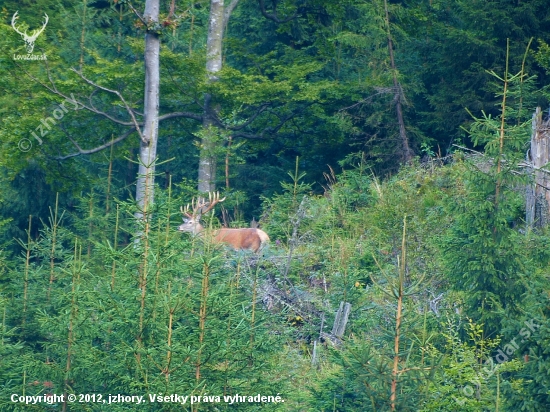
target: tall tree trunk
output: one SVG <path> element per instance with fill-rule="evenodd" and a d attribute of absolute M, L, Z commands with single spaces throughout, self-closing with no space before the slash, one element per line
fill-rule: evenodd
<path fill-rule="evenodd" d="M 395 92 L 396 109 L 400 135 L 402 143 L 403 159 L 405 162 L 409 162 L 412 158 L 412 152 L 410 148 L 408 138 L 405 127 L 402 108 L 403 93 L 402 88 L 397 78 L 397 71 L 393 51 L 393 43 L 391 35 L 387 0 L 384 0 L 385 14 L 387 33 L 388 45 L 390 60 L 393 76 L 393 80 Z"/>
<path fill-rule="evenodd" d="M 198 190 L 201 192 L 215 191 L 216 169 L 216 151 L 217 145 L 215 133 L 215 119 L 220 111 L 219 107 L 211 105 L 212 97 L 211 93 L 206 93 L 204 101 L 204 106 L 203 123 L 204 135 L 201 142 L 201 147 L 198 178 Z M 222 51 L 224 31 L 227 26 L 230 15 L 240 0 L 232 0 L 230 4 L 225 8 L 224 0 L 211 0 L 210 4 L 209 25 L 207 44 L 206 69 L 209 82 L 214 82 L 218 80 L 218 74 L 222 67 Z"/>
<path fill-rule="evenodd" d="M 154 26 L 158 25 L 159 13 L 159 0 L 147 0 L 145 4 L 145 11 L 143 17 L 148 26 L 153 28 L 147 31 L 145 37 L 145 81 L 144 104 L 144 120 L 143 137 L 140 143 L 139 164 L 136 193 L 136 199 L 139 209 L 135 216 L 141 219 L 154 199 L 154 181 L 155 163 L 157 152 L 159 105 L 160 73 L 159 67 L 160 39 L 158 34 L 154 31 Z"/>
<path fill-rule="evenodd" d="M 212 98 L 211 94 L 207 93 L 204 100 L 204 109 L 203 122 L 204 134 L 201 144 L 201 149 L 199 165 L 198 190 L 201 192 L 215 191 L 216 165 L 216 157 L 215 155 L 216 143 L 212 132 L 214 127 L 214 119 L 219 111 L 219 107 L 213 107 L 211 103 Z M 214 82 L 218 80 L 217 73 L 222 69 L 222 43 L 224 31 L 224 0 L 211 0 L 210 4 L 209 27 L 207 41 L 207 53 L 206 68 L 209 82 Z"/>

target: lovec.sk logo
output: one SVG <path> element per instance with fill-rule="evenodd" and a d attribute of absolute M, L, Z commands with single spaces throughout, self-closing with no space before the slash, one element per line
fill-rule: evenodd
<path fill-rule="evenodd" d="M 48 15 L 45 12 L 44 22 L 42 27 L 38 29 L 33 30 L 29 36 L 26 30 L 22 33 L 16 26 L 16 21 L 19 17 L 18 15 L 18 11 L 16 11 L 12 18 L 11 24 L 14 30 L 23 37 L 25 44 L 27 55 L 14 55 L 14 60 L 46 60 L 46 55 L 42 54 L 36 55 L 31 53 L 34 51 L 35 42 L 38 37 L 45 29 L 49 19 Z"/>

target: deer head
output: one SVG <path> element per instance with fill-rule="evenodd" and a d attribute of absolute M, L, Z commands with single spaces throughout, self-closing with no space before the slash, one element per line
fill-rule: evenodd
<path fill-rule="evenodd" d="M 183 220 L 183 224 L 178 227 L 178 230 L 184 232 L 190 232 L 196 235 L 204 229 L 200 223 L 201 216 L 209 211 L 217 204 L 224 201 L 225 197 L 221 199 L 219 197 L 219 192 L 213 193 L 210 191 L 208 201 L 204 197 L 193 198 L 190 207 L 189 203 L 185 208 L 181 207 L 179 208 L 184 216 Z"/>
<path fill-rule="evenodd" d="M 13 28 L 16 32 L 22 36 L 26 46 L 27 53 L 32 53 L 34 49 L 35 42 L 38 37 L 44 30 L 48 22 L 49 18 L 45 12 L 44 22 L 42 28 L 33 30 L 31 36 L 24 32 L 19 31 L 16 26 L 16 21 L 19 17 L 18 15 L 18 11 L 16 11 L 12 18 L 11 24 Z"/>

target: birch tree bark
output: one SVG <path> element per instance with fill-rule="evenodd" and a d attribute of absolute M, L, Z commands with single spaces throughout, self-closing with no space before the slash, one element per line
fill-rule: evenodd
<path fill-rule="evenodd" d="M 159 61 L 160 47 L 160 37 L 156 31 L 159 19 L 159 0 L 147 0 L 145 4 L 145 10 L 143 18 L 148 27 L 145 37 L 145 52 L 144 56 L 145 70 L 144 113 L 144 125 L 140 143 L 139 166 L 136 189 L 136 199 L 138 206 L 137 218 L 142 218 L 147 211 L 148 206 L 154 201 L 154 176 L 157 151 L 159 116 L 159 99 L 160 77 Z"/>
<path fill-rule="evenodd" d="M 216 155 L 217 143 L 214 137 L 215 120 L 219 112 L 219 106 L 215 106 L 211 105 L 212 97 L 211 93 L 205 93 L 204 104 L 203 124 L 204 134 L 201 140 L 201 145 L 198 176 L 198 188 L 199 192 L 207 192 L 215 190 L 216 171 Z M 206 69 L 209 82 L 214 82 L 218 80 L 218 74 L 222 67 L 222 52 L 224 32 L 231 14 L 239 0 L 233 0 L 226 8 L 223 0 L 211 0 L 210 4 L 209 27 L 207 41 Z"/>

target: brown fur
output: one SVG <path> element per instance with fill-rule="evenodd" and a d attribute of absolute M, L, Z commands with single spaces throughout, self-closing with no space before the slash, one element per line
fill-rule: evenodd
<path fill-rule="evenodd" d="M 237 229 L 223 228 L 213 232 L 214 242 L 219 243 L 226 243 L 236 250 L 250 250 L 257 252 L 265 243 L 269 242 L 269 236 L 262 230 L 254 228 L 243 228 Z M 180 225 L 178 229 L 179 231 L 188 232 L 201 235 L 204 233 L 204 227 L 194 219 L 184 219 L 184 224 Z"/>
<path fill-rule="evenodd" d="M 220 229 L 214 233 L 214 240 L 217 242 L 222 242 L 228 244 L 237 250 L 242 249 L 246 250 L 250 249 L 256 253 L 261 247 L 263 245 L 269 241 L 269 236 L 260 229 L 252 228 L 231 229 L 225 228 L 224 229 Z"/>

